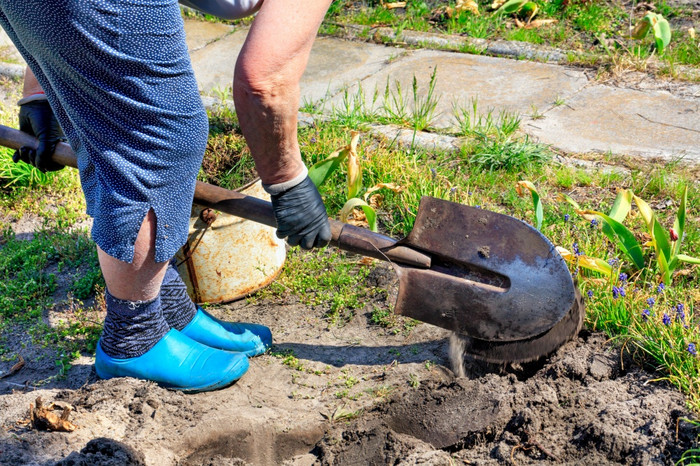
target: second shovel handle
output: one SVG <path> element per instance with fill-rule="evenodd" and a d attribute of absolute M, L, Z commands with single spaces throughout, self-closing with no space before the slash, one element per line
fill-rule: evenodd
<path fill-rule="evenodd" d="M 429 268 L 431 264 L 430 257 L 405 246 L 397 245 L 394 239 L 368 230 L 330 219 L 332 238 L 331 243 L 343 250 L 387 261 L 394 261 L 421 268 Z M 198 181 L 195 188 L 194 203 L 276 228 L 276 222 L 271 203 L 251 196 Z M 14 149 L 26 146 L 36 148 L 39 142 L 32 136 L 13 128 L 0 125 L 0 145 Z M 68 144 L 58 143 L 52 158 L 54 162 L 67 166 L 77 168 L 77 156 Z"/>

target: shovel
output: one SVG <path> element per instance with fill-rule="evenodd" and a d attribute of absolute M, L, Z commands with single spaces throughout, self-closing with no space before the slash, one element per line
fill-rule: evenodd
<path fill-rule="evenodd" d="M 422 197 L 413 229 L 402 241 L 331 219 L 332 244 L 339 249 L 391 262 L 399 278 L 399 290 L 394 312 L 456 332 L 466 340 L 466 352 L 493 362 L 516 362 L 536 359 L 551 352 L 576 334 L 580 328 L 583 312 L 572 277 L 564 261 L 555 248 L 540 232 L 529 225 L 512 217 L 431 197 Z M 265 201 L 198 181 L 193 201 L 197 204 L 273 227 L 276 223 L 271 204 Z M 0 125 L 0 145 L 16 149 L 22 146 L 37 147 L 36 139 L 17 130 Z M 77 167 L 77 158 L 69 145 L 59 143 L 52 160 L 64 165 Z"/>

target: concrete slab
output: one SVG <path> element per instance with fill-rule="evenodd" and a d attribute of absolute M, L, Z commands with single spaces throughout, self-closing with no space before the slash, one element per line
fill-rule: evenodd
<path fill-rule="evenodd" d="M 433 126 L 444 128 L 454 126 L 453 103 L 471 109 L 470 100 L 476 97 L 480 112 L 487 112 L 490 108 L 528 115 L 532 113 L 533 106 L 542 111 L 551 106 L 557 98 L 569 98 L 586 85 L 588 81 L 584 73 L 561 66 L 499 58 L 445 52 L 420 50 L 399 58 L 379 72 L 362 81 L 364 92 L 368 97 L 378 88 L 382 97 L 388 79 L 393 90 L 396 82 L 400 83 L 404 99 L 412 102 L 413 97 L 411 89 L 413 77 L 417 77 L 419 95 L 426 96 L 432 71 L 437 65 L 437 75 L 434 96 L 440 98 Z M 340 105 L 340 96 L 336 96 L 332 103 Z"/>
<path fill-rule="evenodd" d="M 213 23 L 196 20 L 184 20 L 187 44 L 190 52 L 196 51 L 214 41 L 220 39 L 233 32 L 234 26 L 228 25 L 221 23 Z"/>
<path fill-rule="evenodd" d="M 596 85 L 585 89 L 561 105 L 546 112 L 543 119 L 528 122 L 521 126 L 528 133 L 538 137 L 540 141 L 547 143 L 567 152 L 579 153 L 588 152 L 603 152 L 665 158 L 683 157 L 687 162 L 700 163 L 700 104 L 698 100 L 684 100 L 663 92 L 639 91 Z"/>
<path fill-rule="evenodd" d="M 301 81 L 302 101 L 316 102 L 330 95 L 334 95 L 346 85 L 357 81 L 379 71 L 396 50 L 373 44 L 365 44 L 330 38 L 318 38 L 314 44 L 308 65 Z M 235 62 L 247 35 L 247 29 L 239 29 L 206 46 L 191 52 L 192 62 L 201 90 L 206 93 L 217 87 L 231 86 Z"/>
<path fill-rule="evenodd" d="M 247 29 L 238 29 L 213 42 L 201 48 L 190 52 L 191 61 L 200 90 L 205 93 L 209 93 L 214 89 L 223 89 L 232 85 L 232 81 L 235 64 L 238 55 L 247 35 Z"/>
<path fill-rule="evenodd" d="M 315 42 L 312 50 L 308 66 L 302 78 L 301 86 L 302 98 L 314 102 L 335 95 L 347 86 L 374 75 L 387 66 L 387 62 L 397 55 L 402 54 L 403 50 L 372 44 L 352 42 L 331 38 L 318 38 Z"/>

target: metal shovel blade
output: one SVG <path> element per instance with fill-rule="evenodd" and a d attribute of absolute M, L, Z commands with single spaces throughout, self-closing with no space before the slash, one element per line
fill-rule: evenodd
<path fill-rule="evenodd" d="M 395 312 L 481 340 L 496 342 L 516 341 L 536 336 L 550 329 L 568 313 L 575 301 L 575 286 L 567 266 L 552 244 L 538 230 L 513 217 L 425 196 L 421 201 L 413 229 L 408 236 L 396 244 L 426 253 L 432 258 L 430 269 L 423 269 L 394 264 L 400 283 Z"/>

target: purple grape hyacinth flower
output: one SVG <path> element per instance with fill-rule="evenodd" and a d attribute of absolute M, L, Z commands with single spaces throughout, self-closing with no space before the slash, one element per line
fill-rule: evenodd
<path fill-rule="evenodd" d="M 694 343 L 689 343 L 687 349 L 687 350 L 692 356 L 696 356 L 697 355 L 697 351 L 696 344 Z"/>
<path fill-rule="evenodd" d="M 597 227 L 599 223 L 597 219 L 595 219 L 595 218 L 591 220 L 590 223 L 591 228 L 593 228 Z"/>
<path fill-rule="evenodd" d="M 569 214 L 565 214 L 564 217 L 564 221 L 567 222 L 570 220 L 570 216 Z"/>
<path fill-rule="evenodd" d="M 626 295 L 625 291 L 623 287 L 619 287 L 613 286 L 612 291 L 613 299 L 617 299 L 619 297 L 625 297 Z"/>
<path fill-rule="evenodd" d="M 665 285 L 664 283 L 660 283 L 657 288 L 657 293 L 663 293 L 665 289 Z"/>
<path fill-rule="evenodd" d="M 642 310 L 642 317 L 644 321 L 647 321 L 648 319 L 651 315 L 651 313 L 649 309 L 646 308 Z"/>
<path fill-rule="evenodd" d="M 608 264 L 612 266 L 616 266 L 619 262 L 620 261 L 616 258 L 612 258 L 608 260 Z"/>
<path fill-rule="evenodd" d="M 624 273 L 620 273 L 618 278 L 620 282 L 624 283 L 628 280 L 628 276 L 627 274 L 623 272 Z"/>
<path fill-rule="evenodd" d="M 593 298 L 594 294 L 595 293 L 591 290 L 588 290 L 587 293 L 588 299 Z"/>
<path fill-rule="evenodd" d="M 646 301 L 649 307 L 653 307 L 655 303 L 655 299 L 653 297 L 649 297 Z"/>
<path fill-rule="evenodd" d="M 662 317 L 662 321 L 664 325 L 670 325 L 671 321 L 671 318 L 667 315 L 669 314 L 664 313 Z"/>
<path fill-rule="evenodd" d="M 685 319 L 684 306 L 681 302 L 676 307 L 676 318 L 682 322 L 684 322 Z"/>

